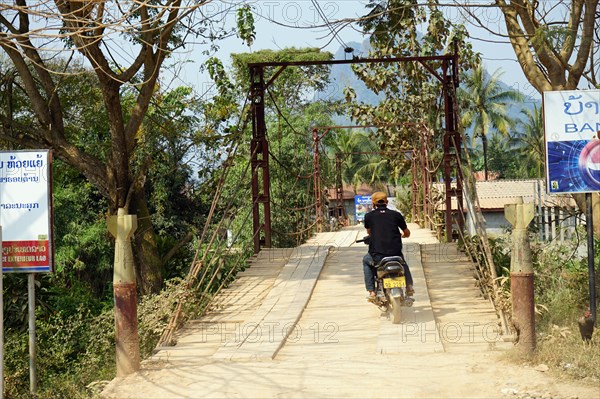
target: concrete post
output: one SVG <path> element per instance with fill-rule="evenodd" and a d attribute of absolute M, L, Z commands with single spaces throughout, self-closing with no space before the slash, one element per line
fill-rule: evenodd
<path fill-rule="evenodd" d="M 527 228 L 534 216 L 534 203 L 524 204 L 520 196 L 516 204 L 505 205 L 505 218 L 513 225 L 512 238 L 512 246 L 510 272 L 513 318 L 518 338 L 518 346 L 525 351 L 532 352 L 536 347 L 535 328 L 534 287 L 534 277 L 531 252 Z"/>
<path fill-rule="evenodd" d="M 117 377 L 123 377 L 140 369 L 139 339 L 137 317 L 137 300 L 133 256 L 130 240 L 137 227 L 137 220 L 135 215 L 125 215 L 125 208 L 119 208 L 117 216 L 113 216 L 108 219 L 108 230 L 116 238 L 115 249 L 113 285 L 114 289 L 115 315 L 116 357 Z"/>

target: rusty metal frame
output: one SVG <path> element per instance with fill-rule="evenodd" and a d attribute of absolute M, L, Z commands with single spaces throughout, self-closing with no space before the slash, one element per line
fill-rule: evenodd
<path fill-rule="evenodd" d="M 385 63 L 418 62 L 442 83 L 445 112 L 445 129 L 443 145 L 444 155 L 444 177 L 446 197 L 445 224 L 447 241 L 451 241 L 453 237 L 452 197 L 456 197 L 460 208 L 462 204 L 462 178 L 457 158 L 460 154 L 460 136 L 457 130 L 456 121 L 455 92 L 458 85 L 458 56 L 456 50 L 453 55 L 447 55 L 420 57 L 360 58 L 355 58 L 348 60 L 332 60 L 249 63 L 251 86 L 252 137 L 251 146 L 253 226 L 254 253 L 259 253 L 261 246 L 272 247 L 271 236 L 270 187 L 268 143 L 266 137 L 265 112 L 265 91 L 288 66 L 300 66 Z M 264 79 L 264 70 L 268 67 L 280 67 L 267 83 Z M 456 172 L 456 189 L 452 188 L 451 184 L 453 165 Z M 441 62 L 441 75 L 438 68 L 434 68 L 427 62 Z M 461 218 L 457 218 L 459 230 L 464 228 Z M 261 205 L 263 210 L 261 219 Z"/>

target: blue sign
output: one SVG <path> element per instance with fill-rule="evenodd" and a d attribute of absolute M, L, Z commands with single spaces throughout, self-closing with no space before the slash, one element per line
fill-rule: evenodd
<path fill-rule="evenodd" d="M 363 222 L 365 214 L 369 212 L 373 209 L 372 204 L 371 195 L 367 196 L 355 196 L 355 209 L 356 221 Z"/>
<path fill-rule="evenodd" d="M 544 124 L 546 147 L 546 160 L 547 185 L 549 194 L 595 192 L 600 190 L 600 90 L 572 90 L 570 91 L 555 91 L 543 93 Z"/>

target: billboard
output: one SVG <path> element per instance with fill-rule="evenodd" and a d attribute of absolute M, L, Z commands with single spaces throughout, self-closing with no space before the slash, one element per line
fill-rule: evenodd
<path fill-rule="evenodd" d="M 3 272 L 48 272 L 53 270 L 52 210 L 51 179 L 51 153 L 47 150 L 35 151 L 6 151 L 0 152 L 0 225 L 2 229 L 2 260 Z"/>
<path fill-rule="evenodd" d="M 547 189 L 550 194 L 595 192 L 600 190 L 600 90 L 573 90 L 569 91 L 551 91 L 543 93 L 544 128 L 545 132 Z"/>
<path fill-rule="evenodd" d="M 364 220 L 364 216 L 373 209 L 371 199 L 371 195 L 365 196 L 361 196 L 355 195 L 355 213 L 357 222 L 361 222 Z"/>

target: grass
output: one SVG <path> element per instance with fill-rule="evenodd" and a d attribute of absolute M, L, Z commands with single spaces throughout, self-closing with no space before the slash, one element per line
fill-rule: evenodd
<path fill-rule="evenodd" d="M 587 342 L 583 341 L 576 324 L 562 327 L 555 325 L 545 329 L 545 331 L 538 333 L 538 343 L 537 348 L 531 359 L 532 363 L 538 364 L 542 363 L 547 365 L 560 374 L 571 379 L 584 379 L 592 381 L 600 382 L 600 330 L 596 328 L 591 341 Z"/>
<path fill-rule="evenodd" d="M 537 346 L 534 352 L 526 356 L 517 347 L 507 355 L 510 360 L 521 363 L 525 361 L 534 366 L 544 364 L 559 376 L 570 380 L 589 381 L 597 385 L 600 383 L 600 323 L 596 322 L 596 327 L 591 341 L 585 343 L 580 334 L 577 321 L 583 314 L 589 303 L 587 259 L 574 257 L 576 248 L 568 244 L 533 248 L 533 263 L 535 275 L 536 331 Z"/>

